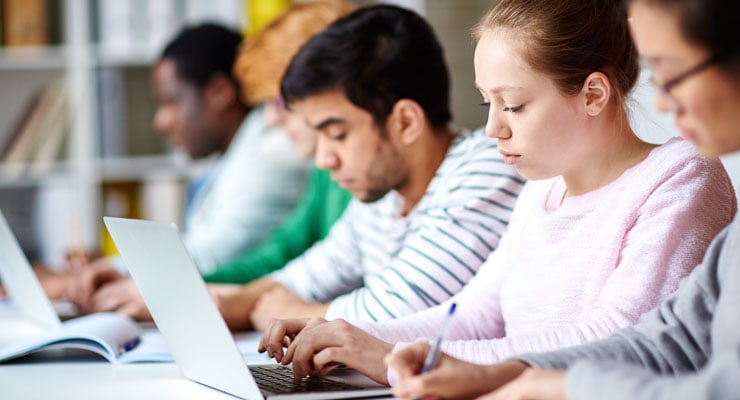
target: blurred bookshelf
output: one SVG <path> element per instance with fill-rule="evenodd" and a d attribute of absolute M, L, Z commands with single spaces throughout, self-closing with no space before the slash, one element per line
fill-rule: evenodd
<path fill-rule="evenodd" d="M 184 25 L 209 20 L 242 29 L 245 25 L 247 0 L 0 0 L 0 112 L 0 206 L 29 257 L 55 267 L 61 264 L 67 250 L 82 245 L 89 249 L 99 249 L 103 240 L 101 218 L 106 213 L 119 212 L 126 216 L 180 221 L 186 184 L 190 177 L 202 170 L 208 162 L 195 164 L 171 152 L 163 137 L 150 126 L 156 107 L 150 88 L 150 69 L 165 43 Z M 133 199 L 137 204 L 121 208 L 121 199 Z"/>

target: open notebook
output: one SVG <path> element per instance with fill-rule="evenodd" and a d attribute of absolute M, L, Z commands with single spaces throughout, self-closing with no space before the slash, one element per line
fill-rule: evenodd
<path fill-rule="evenodd" d="M 329 379 L 317 378 L 305 378 L 300 382 L 293 382 L 292 369 L 272 363 L 264 366 L 246 365 L 239 353 L 225 323 L 210 296 L 204 282 L 183 243 L 175 224 L 118 218 L 104 217 L 105 223 L 138 288 L 141 293 L 158 328 L 166 340 L 181 371 L 189 379 L 235 396 L 248 399 L 274 398 L 289 399 L 329 399 L 365 397 L 390 395 L 390 388 L 376 384 L 357 372 L 345 369 L 329 375 Z"/>

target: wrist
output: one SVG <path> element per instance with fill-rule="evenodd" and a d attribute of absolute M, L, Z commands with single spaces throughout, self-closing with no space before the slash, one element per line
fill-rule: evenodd
<path fill-rule="evenodd" d="M 476 391 L 479 396 L 497 389 L 518 377 L 518 376 L 531 367 L 524 362 L 517 360 L 510 360 L 499 363 L 486 365 L 481 368 L 473 369 L 476 374 L 473 382 L 477 382 L 479 386 L 478 390 Z"/>

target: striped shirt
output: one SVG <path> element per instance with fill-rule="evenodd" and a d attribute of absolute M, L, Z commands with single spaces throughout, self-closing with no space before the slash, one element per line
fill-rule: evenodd
<path fill-rule="evenodd" d="M 367 204 L 354 199 L 327 237 L 270 277 L 307 301 L 330 303 L 325 317 L 382 321 L 413 313 L 445 301 L 463 288 L 497 245 L 506 228 L 518 194 L 525 182 L 512 167 L 504 164 L 495 140 L 488 138 L 480 131 L 456 137 L 422 199 L 406 217 L 400 216 L 402 198 L 393 190 L 377 202 Z"/>

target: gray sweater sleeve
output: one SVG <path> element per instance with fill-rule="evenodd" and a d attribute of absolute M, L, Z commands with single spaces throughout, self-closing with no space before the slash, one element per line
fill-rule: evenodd
<path fill-rule="evenodd" d="M 569 399 L 740 399 L 740 313 L 736 310 L 740 301 L 740 223 L 736 220 L 716 238 L 710 247 L 703 262 L 682 284 L 678 291 L 659 307 L 644 315 L 638 325 L 618 331 L 604 340 L 551 353 L 523 355 L 517 358 L 534 366 L 561 369 L 568 368 L 567 394 Z"/>

